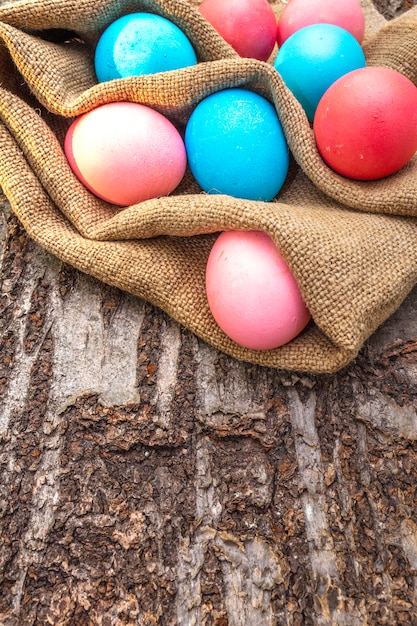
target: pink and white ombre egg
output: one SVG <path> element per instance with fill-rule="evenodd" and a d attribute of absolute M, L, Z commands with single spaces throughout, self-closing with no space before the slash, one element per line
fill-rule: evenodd
<path fill-rule="evenodd" d="M 183 139 L 176 128 L 166 117 L 149 107 L 131 102 L 112 102 L 98 107 L 75 119 L 67 133 L 64 147 L 68 162 L 76 176 L 92 193 L 110 203 L 121 206 L 127 206 L 171 193 L 179 184 L 185 172 L 187 160 Z"/>

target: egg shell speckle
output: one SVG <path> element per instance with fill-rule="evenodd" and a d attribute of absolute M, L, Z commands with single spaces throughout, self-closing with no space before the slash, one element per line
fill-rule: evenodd
<path fill-rule="evenodd" d="M 318 105 L 313 126 L 316 143 L 323 160 L 338 173 L 349 178 L 360 180 L 373 180 L 385 177 L 401 169 L 413 156 L 417 149 L 417 87 L 404 75 L 390 68 L 373 66 L 360 69 L 343 76 L 329 88 Z"/>
<path fill-rule="evenodd" d="M 207 193 L 218 194 L 225 194 L 245 199 L 269 201 L 279 192 L 287 175 L 289 163 L 289 155 L 287 143 L 275 109 L 271 103 L 258 94 L 246 89 L 234 88 L 220 91 L 209 96 L 198 104 L 192 114 L 186 127 L 185 142 L 190 169 L 199 184 Z"/>
<path fill-rule="evenodd" d="M 102 34 L 96 46 L 94 62 L 96 74 L 99 82 L 103 82 L 115 79 L 156 73 L 178 69 L 197 64 L 197 58 L 193 47 L 187 36 L 173 23 L 164 17 L 147 13 L 133 13 L 121 17 L 110 24 Z"/>

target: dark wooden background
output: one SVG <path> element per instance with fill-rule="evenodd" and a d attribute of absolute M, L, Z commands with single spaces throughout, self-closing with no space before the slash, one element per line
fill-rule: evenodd
<path fill-rule="evenodd" d="M 295 375 L 241 363 L 214 350 L 145 302 L 102 284 L 59 262 L 27 238 L 4 197 L 0 197 L 0 468 L 0 622 L 1 626 L 54 625 L 272 626 L 417 624 L 417 289 L 367 343 L 354 363 L 335 375 Z M 375 4 L 388 20 L 417 2 L 375 0 Z M 382 15 L 366 2 L 368 18 L 383 22 Z"/>

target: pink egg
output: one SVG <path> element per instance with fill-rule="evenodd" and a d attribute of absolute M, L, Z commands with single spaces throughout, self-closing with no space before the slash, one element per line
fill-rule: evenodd
<path fill-rule="evenodd" d="M 272 52 L 276 41 L 276 20 L 274 12 L 267 0 L 203 0 L 199 7 L 199 11 L 205 18 L 217 31 L 236 51 L 240 56 L 248 58 L 255 58 L 266 62 Z"/>
<path fill-rule="evenodd" d="M 276 348 L 287 343 L 297 336 L 306 326 L 311 316 L 305 304 L 294 276 L 270 236 L 260 231 L 228 231 L 221 234 L 217 239 L 210 253 L 206 269 L 206 289 L 208 302 L 214 318 L 222 330 L 233 340 L 244 347 L 256 350 L 266 350 Z"/>
<path fill-rule="evenodd" d="M 343 28 L 349 32 L 361 43 L 364 37 L 365 25 L 365 19 L 363 11 L 358 0 L 339 0 L 335 1 L 323 0 L 290 0 L 279 16 L 277 28 L 277 38 L 278 46 L 280 46 L 294 33 L 304 27 L 309 25 L 321 23 L 332 24 Z"/>
<path fill-rule="evenodd" d="M 146 106 L 130 102 L 115 102 L 100 106 L 77 118 L 72 124 L 67 132 L 64 149 L 69 163 L 75 174 L 90 191 L 99 197 L 115 205 L 126 206 L 171 193 L 179 184 L 185 172 L 186 164 L 186 155 L 184 143 L 177 129 L 168 119 L 158 112 Z"/>

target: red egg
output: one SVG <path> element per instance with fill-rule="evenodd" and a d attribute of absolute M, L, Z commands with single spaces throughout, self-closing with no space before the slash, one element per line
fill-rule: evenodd
<path fill-rule="evenodd" d="M 406 164 L 413 156 L 417 149 L 417 87 L 406 77 L 391 68 L 372 66 L 350 72 L 333 83 L 321 98 L 315 114 L 313 126 L 317 147 L 324 161 L 338 173 L 349 178 L 360 180 L 374 180 L 393 174 Z"/>
<path fill-rule="evenodd" d="M 241 56 L 266 61 L 272 52 L 276 41 L 276 19 L 273 11 L 267 0 L 203 0 L 199 7 L 200 12 L 205 18 L 217 31 L 236 51 Z"/>
<path fill-rule="evenodd" d="M 362 8 L 357 0 L 338 0 L 334 1 L 324 0 L 291 0 L 281 13 L 278 20 L 277 29 L 277 41 L 279 47 L 295 32 L 306 26 L 319 23 L 323 23 L 332 24 L 343 28 L 349 32 L 361 43 L 364 37 L 365 25 L 365 18 Z"/>

